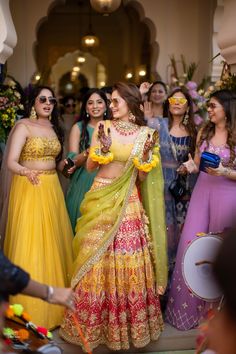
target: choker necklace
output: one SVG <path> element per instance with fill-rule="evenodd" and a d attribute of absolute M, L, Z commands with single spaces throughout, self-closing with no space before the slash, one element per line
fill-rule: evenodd
<path fill-rule="evenodd" d="M 138 131 L 139 130 L 139 126 L 136 124 L 129 122 L 124 121 L 117 119 L 119 120 L 112 120 L 113 125 L 116 131 L 122 135 L 126 136 L 131 135 Z"/>

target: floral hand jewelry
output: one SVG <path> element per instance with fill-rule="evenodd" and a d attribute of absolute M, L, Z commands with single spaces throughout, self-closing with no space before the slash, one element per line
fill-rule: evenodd
<path fill-rule="evenodd" d="M 136 168 L 140 171 L 148 173 L 149 172 L 155 167 L 156 167 L 159 162 L 159 158 L 156 155 L 152 154 L 150 158 L 146 161 L 145 162 L 140 159 L 141 158 L 135 157 L 133 160 L 133 162 Z"/>
<path fill-rule="evenodd" d="M 105 153 L 97 146 L 90 148 L 90 151 L 89 156 L 94 162 L 98 162 L 100 164 L 106 164 L 110 163 L 113 159 L 114 158 L 113 153 L 109 151 Z"/>
<path fill-rule="evenodd" d="M 133 162 L 136 168 L 140 171 L 148 173 L 152 170 L 152 168 L 156 167 L 159 162 L 159 159 L 157 155 L 156 155 L 159 150 L 159 146 L 155 145 L 158 137 L 158 133 L 154 131 L 152 138 L 153 139 L 150 139 L 150 135 L 148 133 L 148 137 L 145 143 L 144 148 L 143 155 L 149 154 L 149 157 L 147 161 L 142 161 L 144 160 L 139 157 L 134 157 Z M 153 153 L 151 150 L 153 147 Z"/>
<path fill-rule="evenodd" d="M 98 129 L 98 139 L 100 142 L 100 147 L 97 146 L 90 148 L 89 157 L 94 161 L 99 163 L 100 164 L 106 164 L 110 163 L 113 159 L 114 158 L 113 153 L 109 150 L 112 143 L 110 132 L 110 130 L 108 127 L 108 135 L 105 134 L 104 127 L 101 123 Z"/>

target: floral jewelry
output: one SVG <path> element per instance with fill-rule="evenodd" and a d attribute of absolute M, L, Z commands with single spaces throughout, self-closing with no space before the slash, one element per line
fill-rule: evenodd
<path fill-rule="evenodd" d="M 138 131 L 139 130 L 139 126 L 136 124 L 129 122 L 123 121 L 119 119 L 117 120 L 112 120 L 112 123 L 117 132 L 121 134 L 122 135 L 126 136 L 131 135 Z"/>
<path fill-rule="evenodd" d="M 149 172 L 155 167 L 156 167 L 159 162 L 159 158 L 156 155 L 152 154 L 152 155 L 147 161 L 143 162 L 139 157 L 135 157 L 133 160 L 133 162 L 136 168 L 140 171 L 148 173 Z"/>
<path fill-rule="evenodd" d="M 109 151 L 105 153 L 101 151 L 101 149 L 97 146 L 90 148 L 89 157 L 90 157 L 92 161 L 97 162 L 100 164 L 107 164 L 113 161 L 114 156 L 112 152 Z"/>
<path fill-rule="evenodd" d="M 135 115 L 130 111 L 129 114 L 129 120 L 131 123 L 135 123 L 136 119 Z"/>
<path fill-rule="evenodd" d="M 183 120 L 182 124 L 183 122 L 183 125 L 187 126 L 189 118 L 189 114 L 187 113 L 189 113 L 189 109 L 188 108 L 184 116 Z"/>

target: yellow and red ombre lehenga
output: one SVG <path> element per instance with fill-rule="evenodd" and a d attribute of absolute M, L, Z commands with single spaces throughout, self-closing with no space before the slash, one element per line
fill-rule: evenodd
<path fill-rule="evenodd" d="M 150 173 L 145 183 L 152 184 L 153 174 L 158 174 L 159 187 L 154 188 L 159 198 L 157 202 L 156 209 L 159 215 L 154 222 L 153 230 L 157 231 L 154 236 L 149 234 L 148 221 L 138 195 L 136 184 L 137 170 L 133 164 L 133 158 L 140 155 L 148 135 L 155 132 L 147 127 L 142 127 L 135 144 L 128 149 L 118 142 L 113 142 L 112 150 L 116 160 L 125 154 L 126 164 L 125 171 L 121 177 L 114 179 L 96 177 L 92 188 L 86 195 L 81 207 L 82 218 L 78 218 L 73 246 L 74 251 L 77 258 L 74 265 L 74 274 L 71 282 L 75 292 L 76 317 L 91 348 L 95 348 L 100 344 L 104 344 L 113 350 L 129 349 L 130 343 L 137 347 L 142 347 L 148 344 L 150 340 L 157 340 L 163 327 L 163 323 L 157 291 L 157 286 L 166 286 L 167 270 L 165 224 L 164 219 L 164 207 L 162 175 L 160 165 Z M 67 310 L 59 334 L 67 341 L 84 347 L 74 321 L 72 312 Z M 154 259 L 158 272 L 154 271 Z"/>

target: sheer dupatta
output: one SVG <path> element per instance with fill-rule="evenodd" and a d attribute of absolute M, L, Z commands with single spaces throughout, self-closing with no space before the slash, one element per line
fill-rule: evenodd
<path fill-rule="evenodd" d="M 76 227 L 76 234 L 73 243 L 73 250 L 76 257 L 74 265 L 74 272 L 72 280 L 72 287 L 76 287 L 77 284 L 81 279 L 92 267 L 100 258 L 113 241 L 121 223 L 129 198 L 135 185 L 138 173 L 137 169 L 133 166 L 133 157 L 142 155 L 144 146 L 148 136 L 153 134 L 154 130 L 146 127 L 142 127 L 136 140 L 133 149 L 127 162 L 123 174 L 111 183 L 99 189 L 92 190 L 86 193 L 85 198 L 81 205 L 81 212 L 82 216 L 78 219 Z M 164 241 L 157 247 L 153 247 L 153 252 L 166 253 L 165 245 Z M 154 260 L 158 259 L 158 254 L 153 256 Z M 158 235 L 161 237 L 165 238 L 165 235 Z M 165 272 L 167 268 L 164 267 L 163 272 Z M 159 282 L 159 278 L 157 278 L 157 285 Z M 163 279 L 167 278 L 163 275 Z M 158 268 L 159 274 L 160 269 Z"/>
<path fill-rule="evenodd" d="M 149 231 L 152 239 L 152 243 L 153 249 L 152 254 L 154 259 L 155 267 L 156 278 L 158 287 L 163 287 L 163 292 L 167 285 L 168 277 L 167 241 L 166 227 L 165 216 L 165 211 L 164 188 L 164 182 L 161 163 L 161 157 L 159 151 L 157 154 L 159 158 L 159 164 L 154 168 L 150 171 L 147 177 L 141 184 L 141 188 L 142 202 L 145 210 L 148 216 L 149 222 Z"/>

